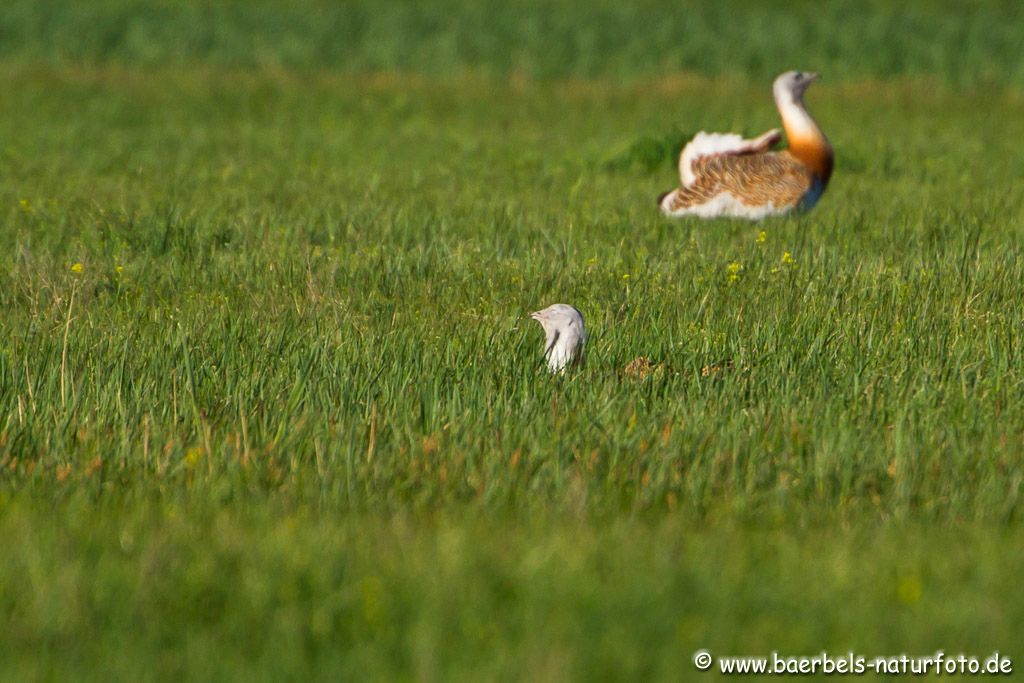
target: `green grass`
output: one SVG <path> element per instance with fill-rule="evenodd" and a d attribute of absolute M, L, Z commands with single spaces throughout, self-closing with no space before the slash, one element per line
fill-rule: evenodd
<path fill-rule="evenodd" d="M 15 3 L 0 19 L 0 74 L 5 85 L 0 136 L 0 678 L 69 680 L 154 679 L 690 679 L 694 650 L 736 654 L 1000 652 L 1021 659 L 1024 424 L 1021 322 L 1024 317 L 1024 168 L 1020 41 L 1016 4 L 949 3 L 781 5 L 702 3 L 670 17 L 691 40 L 675 44 L 649 20 L 666 6 L 512 5 L 491 11 L 472 3 L 396 5 L 378 14 L 367 5 L 122 2 L 89 3 Z M 807 99 L 838 151 L 835 181 L 812 214 L 762 223 L 670 221 L 658 216 L 653 199 L 677 181 L 673 156 L 696 129 L 760 132 L 777 124 L 767 78 L 791 65 L 826 71 Z M 590 332 L 586 368 L 562 378 L 544 373 L 540 329 L 525 314 L 559 300 L 582 309 Z M 729 8 L 743 49 L 713 49 L 701 22 L 722 27 Z M 334 40 L 329 29 L 359 16 L 351 41 Z M 799 42 L 774 38 L 784 25 L 819 37 Z M 655 366 L 643 379 L 624 372 L 641 355 Z"/>
<path fill-rule="evenodd" d="M 634 1 L 596 0 L 583 5 L 576 0 L 521 0 L 490 3 L 473 0 L 388 0 L 302 1 L 255 0 L 8 0 L 0 17 L 0 56 L 14 61 L 106 61 L 148 65 L 204 62 L 221 65 L 349 70 L 404 70 L 438 75 L 469 67 L 497 75 L 516 73 L 545 78 L 579 76 L 625 78 L 683 70 L 766 79 L 804 62 L 836 78 L 913 76 L 936 77 L 964 84 L 980 81 L 1024 86 L 1024 11 L 1017 0 L 829 0 Z"/>

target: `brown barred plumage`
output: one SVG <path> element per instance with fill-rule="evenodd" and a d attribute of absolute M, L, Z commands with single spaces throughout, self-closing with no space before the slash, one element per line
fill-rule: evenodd
<path fill-rule="evenodd" d="M 696 160 L 693 166 L 696 183 L 676 189 L 671 200 L 662 205 L 666 212 L 673 212 L 710 201 L 724 192 L 728 192 L 740 202 L 748 206 L 757 207 L 771 204 L 777 209 L 791 209 L 796 207 L 807 192 L 811 190 L 814 180 L 813 174 L 806 166 L 787 152 L 762 152 L 764 153 L 733 155 L 723 154 L 702 157 Z"/>

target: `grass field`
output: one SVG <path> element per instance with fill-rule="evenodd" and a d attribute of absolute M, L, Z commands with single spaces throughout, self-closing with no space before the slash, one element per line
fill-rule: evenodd
<path fill-rule="evenodd" d="M 488 8 L 482 3 L 326 3 L 14 0 L 0 21 L 0 544 L 0 680 L 647 680 L 700 680 L 690 658 L 701 647 L 716 654 L 1003 653 L 1024 662 L 1024 499 L 1024 153 L 1024 30 L 1017 2 L 637 3 L 530 2 Z M 769 79 L 789 67 L 823 71 L 806 99 L 837 149 L 837 174 L 812 214 L 756 223 L 662 219 L 654 199 L 677 182 L 674 154 L 697 129 L 758 133 L 777 124 Z M 525 314 L 560 300 L 582 309 L 590 332 L 586 368 L 561 378 L 544 372 L 540 328 Z M 642 355 L 652 366 L 642 377 L 624 369 Z"/>

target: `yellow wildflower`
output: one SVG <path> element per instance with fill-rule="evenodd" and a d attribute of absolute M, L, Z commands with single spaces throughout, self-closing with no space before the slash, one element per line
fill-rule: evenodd
<path fill-rule="evenodd" d="M 789 251 L 785 251 L 782 256 L 782 263 L 789 265 L 793 263 L 794 259 Z"/>
<path fill-rule="evenodd" d="M 767 232 L 762 230 L 758 235 L 756 241 L 758 244 L 762 244 L 766 242 L 767 236 Z"/>
<path fill-rule="evenodd" d="M 727 268 L 728 278 L 729 282 L 735 282 L 739 280 L 744 268 L 742 264 L 736 261 L 728 263 Z"/>
<path fill-rule="evenodd" d="M 903 577 L 899 582 L 897 588 L 897 596 L 899 600 L 905 604 L 910 605 L 917 603 L 921 598 L 923 591 L 922 583 L 919 577 L 915 575 Z"/>
<path fill-rule="evenodd" d="M 188 449 L 184 456 L 184 462 L 187 469 L 191 470 L 195 468 L 204 453 L 203 448 L 196 446 Z"/>
<path fill-rule="evenodd" d="M 77 274 L 81 274 L 84 270 L 84 266 L 82 262 L 77 262 L 70 266 L 71 271 Z"/>

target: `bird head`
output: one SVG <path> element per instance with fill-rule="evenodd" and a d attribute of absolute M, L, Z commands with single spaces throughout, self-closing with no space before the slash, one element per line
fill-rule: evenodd
<path fill-rule="evenodd" d="M 581 336 L 585 326 L 582 315 L 575 307 L 565 304 L 554 304 L 544 309 L 530 313 L 530 317 L 538 322 L 545 331 L 567 331 L 574 328 Z"/>
<path fill-rule="evenodd" d="M 583 316 L 576 308 L 566 304 L 554 304 L 544 309 L 530 313 L 530 317 L 538 322 L 545 332 L 545 355 L 552 373 L 563 370 L 566 365 L 580 358 L 582 346 L 586 337 Z"/>
<path fill-rule="evenodd" d="M 820 78 L 819 74 L 814 72 L 798 71 L 787 71 L 776 78 L 773 85 L 773 92 L 777 100 L 787 97 L 793 101 L 797 102 L 801 101 L 805 91 L 812 83 Z"/>

